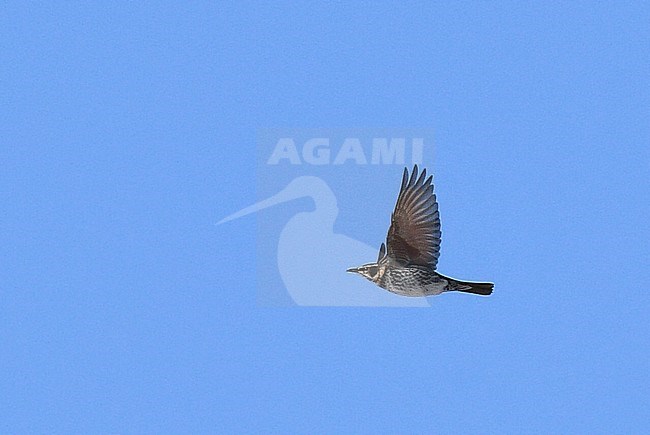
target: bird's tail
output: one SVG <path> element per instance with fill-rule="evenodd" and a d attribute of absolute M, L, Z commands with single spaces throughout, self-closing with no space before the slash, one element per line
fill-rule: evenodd
<path fill-rule="evenodd" d="M 480 282 L 468 282 L 460 281 L 450 278 L 444 277 L 447 279 L 449 288 L 447 291 L 457 291 L 486 296 L 492 294 L 494 287 L 494 283 Z"/>

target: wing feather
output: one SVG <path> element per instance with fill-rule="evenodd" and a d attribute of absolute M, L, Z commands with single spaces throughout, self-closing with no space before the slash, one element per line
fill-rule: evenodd
<path fill-rule="evenodd" d="M 387 255 L 402 264 L 426 265 L 435 268 L 439 257 L 441 238 L 439 213 L 431 175 L 427 178 L 425 168 L 418 177 L 418 168 L 416 164 L 410 176 L 406 167 L 404 170 L 400 190 L 394 211 L 391 217 L 391 225 L 388 232 L 387 241 Z"/>

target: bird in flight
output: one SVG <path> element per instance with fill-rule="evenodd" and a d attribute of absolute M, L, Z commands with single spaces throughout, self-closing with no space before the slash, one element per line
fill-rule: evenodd
<path fill-rule="evenodd" d="M 436 269 L 440 251 L 441 235 L 441 227 L 437 202 L 432 183 L 432 176 L 426 177 L 426 169 L 418 176 L 418 167 L 415 165 L 410 177 L 405 167 L 401 186 L 388 233 L 386 243 L 381 245 L 377 262 L 347 269 L 347 272 L 357 273 L 381 287 L 398 295 L 416 297 L 438 295 L 444 292 L 457 291 L 486 296 L 492 294 L 494 283 L 462 281 L 439 274 Z"/>

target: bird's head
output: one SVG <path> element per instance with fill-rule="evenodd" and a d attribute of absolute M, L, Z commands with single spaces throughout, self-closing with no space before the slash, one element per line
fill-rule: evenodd
<path fill-rule="evenodd" d="M 381 274 L 380 266 L 376 263 L 368 263 L 358 267 L 354 267 L 347 269 L 347 272 L 356 273 L 375 283 L 379 281 Z"/>

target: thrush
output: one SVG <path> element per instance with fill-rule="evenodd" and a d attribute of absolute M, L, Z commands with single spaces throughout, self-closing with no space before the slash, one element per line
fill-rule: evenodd
<path fill-rule="evenodd" d="M 416 164 L 410 176 L 406 167 L 404 171 L 401 186 L 385 244 L 381 244 L 377 261 L 348 269 L 347 272 L 356 273 L 375 283 L 380 287 L 398 295 L 417 297 L 438 295 L 444 292 L 456 291 L 486 296 L 492 294 L 494 283 L 463 281 L 442 275 L 436 271 L 440 251 L 441 237 L 441 227 L 437 200 L 432 182 L 432 176 L 426 177 L 426 168 L 418 177 L 418 168 Z"/>

